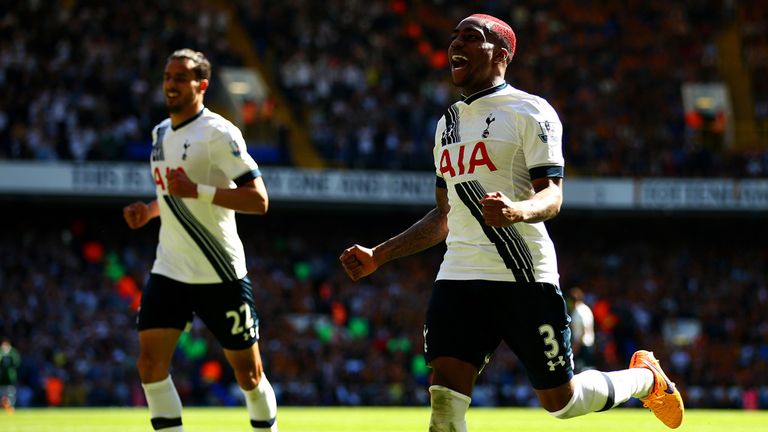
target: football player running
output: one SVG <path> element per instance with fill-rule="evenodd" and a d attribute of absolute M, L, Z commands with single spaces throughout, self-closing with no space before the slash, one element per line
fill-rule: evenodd
<path fill-rule="evenodd" d="M 558 216 L 563 200 L 564 160 L 562 150 L 562 125 L 553 107 L 544 99 L 515 88 L 505 81 L 506 70 L 515 53 L 516 37 L 510 25 L 490 15 L 474 14 L 460 21 L 454 29 L 448 51 L 452 82 L 463 91 L 463 98 L 452 105 L 438 123 L 435 136 L 434 155 L 436 178 L 436 207 L 408 229 L 372 248 L 354 245 L 343 251 L 339 260 L 352 281 L 367 276 L 387 262 L 446 242 L 446 252 L 434 283 L 424 325 L 425 357 L 432 370 L 430 432 L 466 431 L 465 414 L 469 406 L 475 381 L 499 344 L 504 341 L 520 359 L 542 407 L 553 416 L 562 420 L 612 408 L 634 397 L 639 398 L 667 427 L 676 428 L 682 423 L 684 406 L 680 393 L 664 373 L 651 352 L 639 351 L 633 355 L 628 369 L 605 373 L 593 369 L 574 375 L 567 307 L 560 288 L 555 249 L 543 222 Z"/>
<path fill-rule="evenodd" d="M 221 116 L 204 107 L 203 101 L 211 75 L 211 64 L 202 53 L 183 48 L 171 54 L 165 66 L 163 88 L 169 117 L 154 128 L 151 167 L 158 198 L 150 203 L 135 202 L 123 208 L 124 218 L 131 229 L 139 229 L 158 216 L 161 222 L 156 258 L 142 296 L 137 322 L 139 334 L 139 355 L 137 367 L 148 404 L 153 428 L 165 432 L 183 431 L 181 400 L 169 373 L 170 364 L 182 331 L 197 315 L 216 337 L 222 347 L 245 399 L 253 431 L 277 431 L 275 393 L 264 373 L 258 345 L 259 322 L 254 303 L 251 283 L 247 275 L 243 245 L 237 233 L 235 212 L 263 215 L 268 211 L 268 196 L 258 165 L 249 155 L 240 130 Z"/>

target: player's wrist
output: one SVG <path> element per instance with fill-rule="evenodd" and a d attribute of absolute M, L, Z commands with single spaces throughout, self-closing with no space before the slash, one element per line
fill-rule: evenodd
<path fill-rule="evenodd" d="M 381 251 L 379 250 L 379 246 L 377 246 L 370 249 L 371 253 L 371 261 L 374 267 L 374 268 L 378 268 L 380 264 L 379 265 L 379 261 L 381 258 Z"/>
<path fill-rule="evenodd" d="M 371 248 L 371 255 L 373 266 L 377 269 L 392 260 L 397 258 L 399 256 L 394 254 L 393 256 L 394 252 L 391 245 L 383 243 Z"/>
<path fill-rule="evenodd" d="M 208 203 L 212 203 L 216 192 L 217 188 L 214 186 L 203 184 L 197 184 L 197 199 L 204 202 Z"/>

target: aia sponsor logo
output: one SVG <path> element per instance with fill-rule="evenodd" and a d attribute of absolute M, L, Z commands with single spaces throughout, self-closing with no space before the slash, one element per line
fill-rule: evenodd
<path fill-rule="evenodd" d="M 448 176 L 453 177 L 460 176 L 466 174 L 472 174 L 478 169 L 483 167 L 492 172 L 497 170 L 497 168 L 489 156 L 486 145 L 482 140 L 474 144 L 463 144 L 457 147 L 449 148 L 443 148 L 441 154 L 439 168 L 440 172 L 444 177 Z"/>

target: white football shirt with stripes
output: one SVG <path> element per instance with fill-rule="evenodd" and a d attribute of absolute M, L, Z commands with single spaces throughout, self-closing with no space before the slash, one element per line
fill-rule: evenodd
<path fill-rule="evenodd" d="M 261 175 L 257 164 L 247 152 L 246 144 L 239 129 L 220 115 L 204 108 L 196 116 L 172 128 L 169 118 L 158 124 L 152 131 L 153 145 L 151 165 L 160 211 L 161 223 L 156 258 L 151 271 L 184 283 L 197 284 L 217 283 L 241 279 L 247 275 L 243 246 L 237 232 L 235 211 L 197 199 L 175 197 L 168 194 L 166 174 L 171 169 L 182 168 L 193 182 L 223 188 L 234 188 Z"/>
<path fill-rule="evenodd" d="M 483 221 L 479 202 L 487 192 L 500 191 L 514 201 L 528 200 L 534 193 L 531 178 L 562 177 L 564 173 L 564 160 L 562 150 L 562 125 L 554 108 L 543 98 L 530 94 L 504 83 L 469 96 L 452 105 L 438 123 L 435 136 L 434 156 L 438 187 L 447 187 L 449 201 L 447 249 L 437 277 L 438 280 L 478 280 L 537 282 L 546 282 L 559 286 L 559 277 L 555 250 L 544 223 L 518 223 L 501 228 L 487 226 Z"/>

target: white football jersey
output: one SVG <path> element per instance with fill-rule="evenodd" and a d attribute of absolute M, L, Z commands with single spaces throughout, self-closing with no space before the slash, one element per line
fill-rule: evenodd
<path fill-rule="evenodd" d="M 223 188 L 234 188 L 261 175 L 257 164 L 248 153 L 245 142 L 239 129 L 223 117 L 205 108 L 198 115 L 173 128 L 169 118 L 158 124 L 152 131 L 153 144 L 151 165 L 160 211 L 161 223 L 156 258 L 151 271 L 184 283 L 199 284 L 238 280 L 247 275 L 243 246 L 237 232 L 235 211 L 196 199 L 175 197 L 168 194 L 166 174 L 169 170 L 182 168 L 193 182 Z"/>
<path fill-rule="evenodd" d="M 505 228 L 490 227 L 484 223 L 479 202 L 488 192 L 500 191 L 514 201 L 528 200 L 534 193 L 531 178 L 562 177 L 564 173 L 564 160 L 562 152 L 562 125 L 556 112 L 546 100 L 504 84 L 479 92 L 452 105 L 438 123 L 435 138 L 434 155 L 438 187 L 447 187 L 449 201 L 447 249 L 436 279 L 545 282 L 560 286 L 555 249 L 543 222 L 533 223 L 517 223 Z"/>

